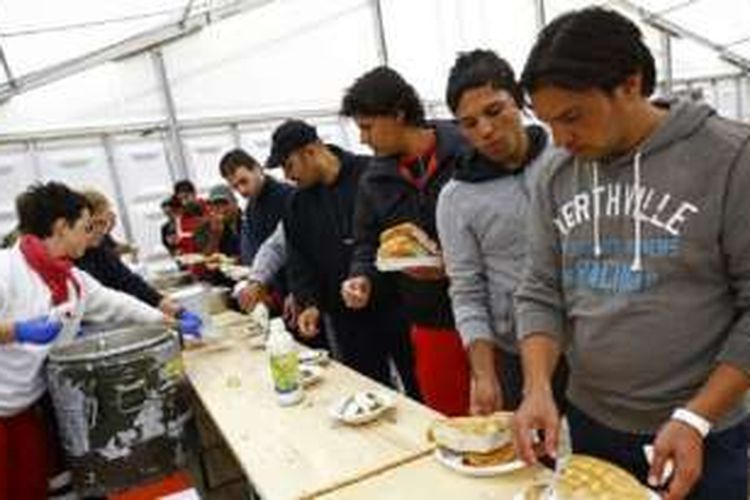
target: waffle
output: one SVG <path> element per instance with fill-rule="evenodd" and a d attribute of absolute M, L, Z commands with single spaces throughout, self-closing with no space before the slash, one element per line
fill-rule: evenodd
<path fill-rule="evenodd" d="M 622 468 L 600 459 L 584 455 L 571 455 L 564 464 L 563 470 L 554 485 L 555 498 L 559 500 L 648 500 L 650 495 L 648 490 L 634 477 Z"/>

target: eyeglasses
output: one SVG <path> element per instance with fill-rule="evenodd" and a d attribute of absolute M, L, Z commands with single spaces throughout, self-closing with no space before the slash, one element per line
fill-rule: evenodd
<path fill-rule="evenodd" d="M 100 229 L 105 228 L 109 225 L 109 220 L 102 218 L 92 218 L 90 224 L 93 228 Z"/>

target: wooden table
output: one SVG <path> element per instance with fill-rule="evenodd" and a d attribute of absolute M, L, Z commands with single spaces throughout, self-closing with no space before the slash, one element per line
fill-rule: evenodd
<path fill-rule="evenodd" d="M 439 414 L 335 362 L 331 362 L 324 372 L 323 381 L 307 390 L 304 401 L 294 407 L 280 407 L 272 387 L 266 351 L 253 349 L 247 339 L 234 339 L 214 346 L 185 352 L 184 359 L 187 373 L 199 397 L 248 477 L 265 500 L 304 498 L 336 489 L 373 474 L 429 454 L 431 447 L 425 437 L 430 422 Z M 388 390 L 396 397 L 396 409 L 392 415 L 365 426 L 353 427 L 335 423 L 329 415 L 328 408 L 338 399 L 353 392 L 368 389 Z"/>
<path fill-rule="evenodd" d="M 537 477 L 550 472 L 535 468 L 529 468 L 498 476 L 482 478 L 463 476 L 445 468 L 429 455 L 380 473 L 317 497 L 320 500 L 366 500 L 400 498 L 411 500 L 498 499 L 511 500 Z"/>

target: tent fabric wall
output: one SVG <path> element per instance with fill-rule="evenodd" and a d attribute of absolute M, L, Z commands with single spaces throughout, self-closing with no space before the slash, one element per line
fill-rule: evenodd
<path fill-rule="evenodd" d="M 189 175 L 203 192 L 220 180 L 216 164 L 226 149 L 242 146 L 262 161 L 268 153 L 270 131 L 285 117 L 303 116 L 318 124 L 324 139 L 363 152 L 355 126 L 335 115 L 343 92 L 358 75 L 382 62 L 373 0 L 273 0 L 160 47 Z M 167 131 L 166 108 L 152 54 L 147 50 L 99 66 L 16 96 L 0 106 L 0 233 L 13 226 L 13 197 L 31 181 L 52 178 L 63 179 L 78 187 L 94 184 L 112 196 L 120 195 L 121 217 L 128 222 L 124 236 L 135 239 L 146 257 L 163 255 L 158 230 L 163 218 L 157 203 L 167 195 L 177 175 L 175 147 Z M 447 116 L 443 101 L 446 77 L 457 53 L 477 47 L 495 48 L 519 72 L 539 26 L 538 0 L 380 0 L 387 61 L 418 89 L 433 116 Z M 16 75 L 74 56 L 182 15 L 188 0 L 130 0 L 126 2 L 98 2 L 75 0 L 40 11 L 39 0 L 9 0 L 0 5 L 0 43 Z M 728 117 L 750 117 L 750 88 L 746 77 L 712 51 L 687 38 L 670 37 L 673 90 L 686 95 L 699 95 Z M 742 0 L 641 0 L 633 3 L 714 39 L 750 57 L 750 41 L 744 41 L 750 9 Z M 66 31 L 56 30 L 25 36 L 7 34 L 35 24 L 45 26 L 144 13 L 163 12 L 138 19 Z M 597 2 L 618 8 L 640 25 L 656 59 L 659 75 L 665 75 L 664 34 L 644 21 L 633 9 L 623 9 L 624 0 Z M 546 21 L 565 11 L 590 5 L 588 0 L 543 0 Z M 192 8 L 205 10 L 233 0 L 196 0 Z"/>

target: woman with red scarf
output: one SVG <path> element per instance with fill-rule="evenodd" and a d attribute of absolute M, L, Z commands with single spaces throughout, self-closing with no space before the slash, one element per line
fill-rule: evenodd
<path fill-rule="evenodd" d="M 44 363 L 52 344 L 73 341 L 79 329 L 82 318 L 94 322 L 116 322 L 125 321 L 145 323 L 163 322 L 167 319 L 160 311 L 130 296 L 104 287 L 86 273 L 72 267 L 72 259 L 80 258 L 87 246 L 91 231 L 90 213 L 86 199 L 58 182 L 32 186 L 16 199 L 16 206 L 21 236 L 14 247 L 0 252 L 0 499 L 46 500 L 48 469 L 53 447 L 48 440 L 39 402 L 46 390 L 43 374 Z M 185 312 L 179 320 L 184 332 L 196 334 L 199 326 L 194 315 Z"/>

